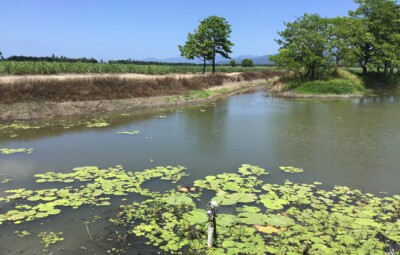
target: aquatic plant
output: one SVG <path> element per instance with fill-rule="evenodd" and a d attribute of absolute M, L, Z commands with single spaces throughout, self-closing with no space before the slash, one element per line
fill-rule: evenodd
<path fill-rule="evenodd" d="M 89 122 L 86 123 L 86 126 L 89 127 L 105 127 L 110 125 L 110 124 L 100 119 L 101 120 L 96 120 Z"/>
<path fill-rule="evenodd" d="M 120 235 L 118 247 L 109 253 L 128 254 L 132 243 L 142 242 L 157 248 L 161 251 L 173 254 L 242 254 L 244 250 L 249 254 L 384 254 L 390 251 L 398 252 L 400 241 L 400 195 L 382 198 L 343 186 L 336 186 L 330 191 L 319 189 L 320 183 L 300 184 L 287 181 L 283 184 L 273 184 L 263 181 L 268 173 L 262 167 L 245 164 L 238 168 L 238 173 L 227 173 L 207 176 L 203 179 L 194 181 L 192 186 L 179 185 L 162 193 L 143 188 L 144 183 L 155 178 L 175 183 L 187 175 L 182 167 L 158 167 L 140 172 L 129 172 L 118 166 L 103 169 L 93 166 L 78 167 L 69 173 L 60 173 L 50 172 L 34 175 L 39 183 L 58 183 L 57 188 L 36 190 L 16 189 L 6 191 L 7 196 L 0 198 L 0 203 L 4 205 L 0 217 L 0 224 L 9 223 L 19 224 L 25 222 L 47 218 L 61 213 L 64 207 L 78 208 L 83 205 L 100 206 L 111 205 L 112 197 L 133 194 L 143 195 L 143 201 L 123 204 L 110 220 L 116 228 L 114 232 Z M 217 217 L 218 235 L 215 248 L 207 248 L 206 233 L 208 221 L 206 204 L 210 198 L 219 205 Z M 47 244 L 61 238 L 50 233 L 41 234 L 42 238 L 47 237 Z M 65 187 L 59 187 L 64 183 Z"/>
<path fill-rule="evenodd" d="M 221 214 L 217 215 L 218 235 L 217 247 L 208 250 L 206 242 L 207 219 L 205 210 L 196 207 L 191 193 L 185 191 L 184 195 L 186 203 L 174 203 L 167 202 L 177 194 L 172 190 L 142 202 L 121 206 L 122 211 L 111 222 L 126 228 L 128 234 L 145 238 L 149 244 L 159 247 L 162 251 L 174 254 L 194 253 L 199 254 L 241 254 L 244 250 L 249 254 L 314 254 L 385 254 L 388 250 L 398 246 L 400 239 L 400 195 L 389 198 L 380 198 L 341 186 L 337 186 L 331 191 L 317 189 L 320 183 L 310 184 L 295 184 L 289 181 L 282 185 L 263 183 L 257 179 L 248 186 L 249 177 L 255 177 L 255 173 L 249 174 L 250 170 L 244 170 L 245 165 L 238 169 L 240 174 L 231 173 L 214 176 L 206 176 L 204 180 L 195 180 L 194 185 L 200 188 L 214 191 L 216 195 L 212 200 L 220 202 L 220 206 L 235 206 L 236 214 Z M 262 171 L 258 167 L 250 167 Z"/>
<path fill-rule="evenodd" d="M 33 148 L 0 148 L 0 153 L 8 155 L 10 154 L 21 153 L 27 153 L 29 154 L 33 152 Z"/>
<path fill-rule="evenodd" d="M 117 134 L 124 134 L 131 135 L 135 135 L 140 133 L 140 131 L 119 131 L 121 132 L 117 132 Z"/>
<path fill-rule="evenodd" d="M 50 244 L 54 244 L 56 243 L 64 240 L 64 238 L 60 236 L 64 233 L 60 232 L 56 233 L 51 231 L 52 232 L 42 232 L 37 235 L 40 237 L 41 237 L 42 242 L 46 248 L 48 248 Z"/>
<path fill-rule="evenodd" d="M 281 170 L 288 173 L 300 173 L 305 171 L 301 168 L 299 168 L 288 166 L 281 166 L 279 167 L 280 169 Z"/>

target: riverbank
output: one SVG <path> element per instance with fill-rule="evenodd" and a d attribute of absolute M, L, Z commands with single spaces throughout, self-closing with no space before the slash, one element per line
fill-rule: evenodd
<path fill-rule="evenodd" d="M 25 77 L 0 77 L 0 89 L 4 92 L 0 94 L 0 121 L 5 121 L 40 119 L 54 117 L 61 117 L 77 115 L 89 115 L 104 112 L 118 112 L 149 108 L 157 108 L 180 105 L 201 103 L 248 90 L 277 80 L 278 72 L 253 72 L 249 73 L 240 73 L 208 75 L 198 75 L 194 74 L 157 76 L 129 75 L 124 74 L 121 78 L 117 75 L 107 75 L 86 77 L 81 75 L 75 77 L 67 76 L 55 76 L 46 78 L 41 76 Z"/>

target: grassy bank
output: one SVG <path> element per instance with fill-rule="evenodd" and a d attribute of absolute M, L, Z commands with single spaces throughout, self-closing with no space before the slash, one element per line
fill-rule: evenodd
<path fill-rule="evenodd" d="M 335 96 L 342 95 L 346 96 L 351 95 L 363 95 L 366 91 L 363 80 L 357 75 L 348 71 L 343 69 L 339 69 L 337 76 L 327 76 L 319 80 L 315 80 L 302 82 L 296 77 L 286 77 L 282 79 L 279 88 L 275 90 L 278 93 L 285 93 L 284 95 L 292 96 L 311 95 L 333 95 Z"/>
<path fill-rule="evenodd" d="M 243 80 L 247 81 L 257 79 L 264 79 L 274 77 L 282 73 L 275 71 L 264 71 L 262 72 L 247 72 L 237 76 L 229 76 L 224 74 L 204 75 L 200 75 L 189 78 L 178 78 L 166 77 L 150 79 L 138 78 L 105 77 L 85 78 L 79 77 L 74 79 L 70 78 L 62 80 L 46 79 L 17 79 L 11 83 L 0 83 L 0 103 L 7 104 L 26 102 L 53 102 L 76 101 L 88 101 L 103 100 L 122 99 L 138 97 L 146 97 L 177 94 L 192 90 L 199 90 L 221 85 L 225 82 L 231 82 Z"/>
<path fill-rule="evenodd" d="M 400 85 L 400 74 L 396 73 L 389 74 L 385 74 L 381 72 L 380 73 L 376 72 L 371 72 L 364 75 L 358 74 L 359 77 L 363 82 L 366 88 L 374 88 L 395 87 L 399 87 Z"/>
<path fill-rule="evenodd" d="M 199 65 L 198 66 L 190 65 L 186 66 L 160 65 L 146 65 L 126 64 L 104 63 L 84 63 L 78 62 L 74 63 L 62 62 L 44 62 L 22 61 L 24 62 L 16 61 L 0 61 L 0 75 L 16 75 L 39 74 L 56 74 L 75 73 L 79 74 L 86 73 L 129 73 L 152 74 L 186 73 L 198 73 L 202 72 L 203 66 Z M 217 66 L 217 72 L 240 72 L 257 71 L 270 70 L 274 68 L 264 66 L 244 67 Z M 207 72 L 211 72 L 211 67 L 207 67 Z"/>

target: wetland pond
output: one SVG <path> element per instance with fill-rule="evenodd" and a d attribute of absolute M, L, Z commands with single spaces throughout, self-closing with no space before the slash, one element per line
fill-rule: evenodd
<path fill-rule="evenodd" d="M 0 125 L 0 239 L 0 254 L 156 254 L 159 250 L 168 253 L 199 251 L 209 254 L 237 254 L 246 249 L 248 254 L 300 254 L 306 249 L 312 254 L 343 254 L 352 249 L 377 254 L 399 249 L 400 237 L 400 166 L 400 90 L 380 90 L 375 97 L 340 100 L 300 99 L 280 99 L 263 96 L 261 91 L 242 94 L 201 105 L 122 113 L 88 119 L 49 120 L 45 122 L 6 124 Z M 215 195 L 221 205 L 219 209 L 221 225 L 220 236 L 225 238 L 216 249 L 202 250 L 206 243 L 203 226 L 207 227 L 206 205 Z M 326 215 L 320 212 L 329 213 L 336 221 L 317 229 Z M 176 186 L 188 186 L 197 188 L 194 192 L 180 192 Z M 163 222 L 145 221 L 154 214 Z M 241 235 L 236 233 L 236 225 L 241 225 Z M 305 170 L 300 173 L 289 173 L 301 169 Z M 357 222 L 349 229 L 350 222 Z"/>

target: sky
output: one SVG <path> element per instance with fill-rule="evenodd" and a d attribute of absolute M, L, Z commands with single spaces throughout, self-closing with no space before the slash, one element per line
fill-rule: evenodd
<path fill-rule="evenodd" d="M 177 46 L 185 43 L 188 33 L 193 31 L 198 25 L 200 21 L 211 15 L 215 15 L 223 17 L 231 24 L 232 32 L 230 39 L 235 45 L 231 56 L 276 54 L 279 48 L 275 41 L 278 37 L 277 32 L 284 29 L 284 22 L 290 22 L 306 13 L 317 13 L 324 17 L 346 16 L 349 10 L 354 10 L 358 6 L 351 0 L 282 0 L 278 1 L 266 0 L 122 0 L 115 1 L 103 0 L 0 0 L 0 50 L 6 58 L 13 55 L 40 56 L 61 55 L 74 58 L 81 57 L 93 57 L 100 60 L 121 59 L 136 59 L 155 58 L 162 59 L 181 56 Z"/>

